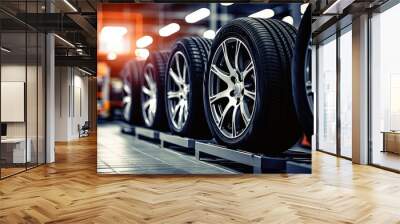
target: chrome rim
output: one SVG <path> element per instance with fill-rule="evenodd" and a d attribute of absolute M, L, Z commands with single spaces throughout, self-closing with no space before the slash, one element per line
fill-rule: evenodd
<path fill-rule="evenodd" d="M 167 99 L 168 111 L 169 119 L 173 125 L 175 129 L 181 130 L 184 126 L 187 120 L 188 116 L 188 100 L 190 88 L 189 82 L 188 71 L 188 64 L 186 59 L 184 55 L 181 51 L 178 51 L 173 55 L 168 72 L 167 81 Z"/>
<path fill-rule="evenodd" d="M 247 46 L 240 40 L 236 38 L 228 38 L 219 45 L 213 57 L 210 70 L 208 84 L 208 97 L 213 119 L 220 132 L 226 137 L 231 139 L 241 136 L 249 126 L 254 113 L 256 101 L 256 73 L 254 65 L 254 61 Z"/>
<path fill-rule="evenodd" d="M 144 70 L 144 82 L 141 90 L 142 102 L 142 112 L 144 121 L 147 126 L 152 126 L 155 116 L 157 108 L 157 86 L 155 80 L 155 73 L 154 68 L 152 64 L 147 64 Z"/>
<path fill-rule="evenodd" d="M 130 113 L 132 100 L 131 93 L 132 95 L 131 91 L 132 91 L 130 86 L 128 82 L 124 82 L 123 91 L 124 91 L 123 102 L 124 107 L 123 110 L 123 115 L 125 120 L 128 121 L 130 120 Z"/>

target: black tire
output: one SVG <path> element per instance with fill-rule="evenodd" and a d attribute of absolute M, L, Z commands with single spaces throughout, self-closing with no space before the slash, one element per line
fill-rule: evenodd
<path fill-rule="evenodd" d="M 122 76 L 124 86 L 123 95 L 123 117 L 125 121 L 129 123 L 138 125 L 142 123 L 141 105 L 140 96 L 140 80 L 142 69 L 143 69 L 144 61 L 130 60 L 124 67 L 121 73 L 121 78 Z"/>
<path fill-rule="evenodd" d="M 292 64 L 292 84 L 294 103 L 298 119 L 301 124 L 302 128 L 308 139 L 310 142 L 313 131 L 313 95 L 312 91 L 311 68 L 311 6 L 309 6 L 305 12 L 301 21 L 296 39 L 295 49 L 295 53 L 293 57 Z"/>
<path fill-rule="evenodd" d="M 218 33 L 213 42 L 210 53 L 210 58 L 204 80 L 204 101 L 206 118 L 210 129 L 218 142 L 225 144 L 231 147 L 238 147 L 247 151 L 270 154 L 279 153 L 286 150 L 295 144 L 299 139 L 301 135 L 300 125 L 298 123 L 293 103 L 291 88 L 290 65 L 296 30 L 293 26 L 278 20 L 268 19 L 244 18 L 240 18 L 232 21 L 223 27 Z M 229 138 L 217 127 L 217 122 L 213 116 L 211 108 L 211 102 L 209 98 L 210 88 L 211 67 L 218 47 L 225 41 L 231 38 L 236 39 L 242 42 L 254 63 L 254 69 L 252 74 L 255 88 L 253 99 L 253 110 L 246 127 L 238 136 Z M 242 81 L 245 87 L 246 76 Z M 228 45 L 225 45 L 225 51 L 228 51 Z M 244 115 L 242 119 L 244 122 Z"/>
<path fill-rule="evenodd" d="M 167 113 L 167 119 L 170 130 L 174 133 L 179 135 L 202 138 L 210 137 L 210 132 L 206 123 L 204 113 L 204 109 L 202 97 L 203 93 L 202 85 L 211 45 L 211 40 L 200 37 L 186 37 L 176 42 L 172 49 L 168 63 L 165 84 L 166 88 L 165 95 L 165 106 Z M 173 72 L 174 77 L 179 79 L 175 81 L 169 72 Z M 177 95 L 167 94 L 169 93 L 180 93 L 181 95 Z M 179 70 L 178 70 L 176 61 L 178 60 Z M 182 71 L 186 71 L 184 75 Z"/>
<path fill-rule="evenodd" d="M 141 107 L 144 127 L 145 126 L 149 128 L 161 130 L 165 130 L 167 125 L 164 99 L 165 81 L 165 77 L 166 67 L 169 55 L 169 52 L 151 52 L 144 65 L 140 81 L 141 85 Z M 146 114 L 150 108 L 145 107 L 146 100 L 148 96 L 144 92 L 143 88 L 146 87 L 146 69 L 150 69 L 153 74 L 149 74 L 152 78 L 155 83 L 156 93 L 154 96 L 155 102 L 155 110 L 153 118 L 150 122 Z"/>

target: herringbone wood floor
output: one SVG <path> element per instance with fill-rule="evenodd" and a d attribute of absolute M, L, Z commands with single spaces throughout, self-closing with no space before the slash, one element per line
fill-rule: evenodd
<path fill-rule="evenodd" d="M 57 144 L 57 163 L 40 167 L 10 178 L 0 181 L 0 223 L 174 223 L 353 223 L 400 223 L 400 175 L 371 167 L 354 165 L 348 161 L 317 152 L 313 156 L 313 175 L 269 175 L 255 176 L 251 175 L 233 176 L 102 176 L 96 175 L 96 137 L 90 137 L 67 144 Z"/>

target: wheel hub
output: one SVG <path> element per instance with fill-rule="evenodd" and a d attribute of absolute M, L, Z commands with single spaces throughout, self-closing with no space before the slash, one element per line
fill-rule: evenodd
<path fill-rule="evenodd" d="M 239 98 L 243 97 L 244 87 L 243 83 L 241 82 L 237 82 L 236 84 L 235 82 L 233 89 L 233 93 L 234 97 Z"/>

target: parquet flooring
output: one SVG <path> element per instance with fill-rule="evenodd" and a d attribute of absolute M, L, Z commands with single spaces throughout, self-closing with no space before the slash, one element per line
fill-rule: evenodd
<path fill-rule="evenodd" d="M 251 175 L 231 176 L 148 176 L 96 175 L 96 137 L 90 137 L 66 144 L 56 144 L 56 163 L 40 167 L 0 181 L 0 223 L 173 223 L 345 223 L 400 223 L 400 175 L 368 166 L 351 165 L 351 162 L 318 152 L 313 154 L 313 175 L 265 175 L 255 176 Z"/>

